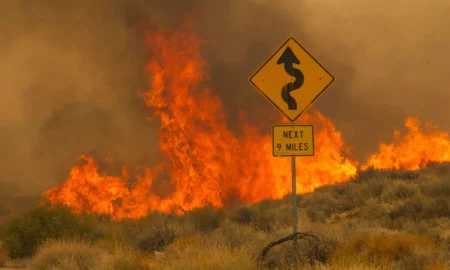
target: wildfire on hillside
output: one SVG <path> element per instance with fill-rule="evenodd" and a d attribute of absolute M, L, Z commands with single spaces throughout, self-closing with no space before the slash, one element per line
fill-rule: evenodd
<path fill-rule="evenodd" d="M 389 144 L 383 143 L 381 144 L 377 153 L 371 155 L 366 164 L 362 165 L 362 171 L 370 167 L 377 169 L 396 169 L 417 170 L 424 167 L 431 162 L 436 163 L 441 163 L 450 161 L 450 141 L 448 132 L 440 131 L 437 126 L 426 123 L 422 129 L 417 118 L 408 117 L 405 122 L 406 134 L 402 134 L 400 130 L 394 130 L 394 142 Z"/>
<path fill-rule="evenodd" d="M 180 29 L 170 33 L 160 30 L 146 34 L 146 45 L 151 55 L 147 67 L 150 90 L 140 94 L 150 111 L 150 117 L 160 121 L 159 151 L 165 159 L 157 167 L 145 169 L 144 173 L 131 180 L 127 168 L 123 168 L 120 176 L 102 175 L 98 163 L 91 157 L 83 155 L 84 164 L 73 167 L 66 181 L 59 186 L 45 191 L 44 195 L 51 203 L 61 203 L 71 207 L 76 212 L 86 212 L 111 215 L 114 220 L 142 218 L 152 211 L 180 213 L 210 204 L 221 208 L 233 196 L 244 203 L 255 203 L 264 199 L 277 199 L 291 193 L 290 159 L 272 157 L 271 135 L 246 123 L 244 116 L 241 122 L 242 136 L 237 136 L 226 126 L 226 116 L 220 100 L 211 90 L 202 85 L 208 78 L 206 61 L 200 56 L 198 39 L 193 32 L 190 22 L 186 21 Z M 315 156 L 305 157 L 297 165 L 297 193 L 310 192 L 323 185 L 347 181 L 356 175 L 359 163 L 344 157 L 347 149 L 340 134 L 329 119 L 317 112 L 302 115 L 302 121 L 315 126 Z M 379 153 L 373 155 L 362 167 L 418 169 L 431 161 L 449 160 L 448 147 L 449 141 L 446 133 L 435 131 L 420 131 L 417 121 L 411 118 L 406 121 L 408 132 L 402 139 L 398 133 L 394 144 L 382 144 Z M 174 188 L 172 194 L 161 198 L 152 189 L 153 183 L 165 171 L 170 172 L 170 182 Z"/>

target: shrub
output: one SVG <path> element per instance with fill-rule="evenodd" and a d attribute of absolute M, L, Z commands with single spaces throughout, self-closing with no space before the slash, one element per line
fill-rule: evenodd
<path fill-rule="evenodd" d="M 314 193 L 309 196 L 302 203 L 301 207 L 304 207 L 309 219 L 312 221 L 323 221 L 337 211 L 338 200 L 335 199 L 331 193 L 327 192 L 323 192 L 319 193 Z"/>
<path fill-rule="evenodd" d="M 305 199 L 300 207 L 304 207 L 308 216 L 311 221 L 316 221 L 323 222 L 333 215 L 354 209 L 364 205 L 366 195 L 364 194 L 360 184 L 350 183 L 342 183 L 342 184 L 323 187 L 317 190 Z"/>
<path fill-rule="evenodd" d="M 275 228 L 277 224 L 278 221 L 275 218 L 275 216 L 271 216 L 270 213 L 270 211 L 266 212 L 268 213 L 264 213 L 258 214 L 258 215 L 257 219 L 251 224 L 254 229 L 265 232 L 272 232 Z"/>
<path fill-rule="evenodd" d="M 384 219 L 387 215 L 387 210 L 379 203 L 374 199 L 372 198 L 367 201 L 366 205 L 362 208 L 359 216 L 367 220 L 380 220 Z"/>
<path fill-rule="evenodd" d="M 49 269 L 60 270 L 69 270 L 88 269 L 97 270 L 110 269 L 131 270 L 140 269 L 140 259 L 137 253 L 132 250 L 119 246 L 115 246 L 110 252 L 88 242 L 77 240 L 62 240 L 54 241 L 48 241 L 39 247 L 37 252 L 29 264 L 29 269 L 40 270 L 45 270 Z"/>
<path fill-rule="evenodd" d="M 433 219 L 439 218 L 450 217 L 450 200 L 438 197 L 426 200 L 424 197 L 418 196 L 392 209 L 389 213 L 389 217 L 390 221 L 396 221 L 400 219 L 411 219 L 416 222 L 421 220 L 428 219 L 428 220 Z"/>
<path fill-rule="evenodd" d="M 361 191 L 365 196 L 374 197 L 378 197 L 382 194 L 385 189 L 387 185 L 385 180 L 381 179 L 374 179 L 371 181 L 367 181 L 367 183 L 362 184 Z"/>
<path fill-rule="evenodd" d="M 450 177 L 446 176 L 441 178 L 437 181 L 430 182 L 422 184 L 420 187 L 423 193 L 424 194 L 431 197 L 446 197 L 446 198 L 450 197 Z"/>
<path fill-rule="evenodd" d="M 338 201 L 338 210 L 341 212 L 349 211 L 362 206 L 365 204 L 365 197 L 362 193 L 360 187 L 360 185 L 349 185 L 349 191 L 342 196 Z"/>
<path fill-rule="evenodd" d="M 2 248 L 0 248 L 0 267 L 4 267 L 7 261 L 8 262 L 10 259 L 8 255 L 7 251 Z"/>
<path fill-rule="evenodd" d="M 426 218 L 430 219 L 435 218 L 450 217 L 450 203 L 449 199 L 439 198 L 431 199 L 427 205 L 425 211 L 424 209 L 423 217 Z"/>
<path fill-rule="evenodd" d="M 443 262 L 437 261 L 429 261 L 431 262 L 427 262 L 424 266 L 424 269 L 427 270 L 446 270 L 449 268 Z"/>
<path fill-rule="evenodd" d="M 235 222 L 242 224 L 250 224 L 250 223 L 255 221 L 257 217 L 257 212 L 253 209 L 248 206 L 244 206 L 237 209 L 237 210 L 231 213 L 231 215 L 230 219 Z"/>
<path fill-rule="evenodd" d="M 382 171 L 374 169 L 374 168 L 371 167 L 367 169 L 362 171 L 358 171 L 358 173 L 355 179 L 353 180 L 360 182 L 370 181 L 371 180 L 377 178 L 382 178 Z"/>
<path fill-rule="evenodd" d="M 381 266 L 386 268 L 395 264 L 402 269 L 424 269 L 422 268 L 415 268 L 421 265 L 423 266 L 435 260 L 434 254 L 438 249 L 432 240 L 423 236 L 416 236 L 403 233 L 390 234 L 376 233 L 377 234 L 362 233 L 354 236 L 334 252 L 331 257 L 331 264 L 335 266 L 350 266 L 356 263 L 362 263 L 372 265 Z"/>
<path fill-rule="evenodd" d="M 255 206 L 259 208 L 260 211 L 265 211 L 276 208 L 283 204 L 280 200 L 266 199 L 261 201 L 256 205 Z M 299 201 L 301 200 L 302 196 L 297 196 Z"/>
<path fill-rule="evenodd" d="M 434 260 L 435 256 L 430 252 L 416 252 L 418 253 L 413 256 L 408 256 L 403 258 L 396 263 L 396 267 L 399 269 L 404 270 L 423 270 L 427 269 L 438 270 L 441 265 L 442 267 L 442 262 L 435 262 Z M 429 268 L 432 267 L 434 268 Z"/>
<path fill-rule="evenodd" d="M 305 212 L 309 220 L 313 222 L 325 222 L 327 218 L 327 217 L 323 211 L 321 210 L 316 209 L 312 207 L 308 208 L 306 208 Z"/>
<path fill-rule="evenodd" d="M 445 175 L 449 173 L 450 171 L 450 163 L 448 162 L 441 163 L 439 162 L 431 162 L 427 164 L 425 171 L 429 171 L 433 173 L 434 174 L 441 175 Z"/>
<path fill-rule="evenodd" d="M 142 269 L 141 267 L 144 262 L 142 262 L 140 256 L 133 250 L 129 248 L 126 248 L 122 246 L 116 246 L 105 264 L 108 267 L 104 267 L 101 269 L 110 269 L 127 270 L 131 270 Z"/>
<path fill-rule="evenodd" d="M 180 257 L 194 254 L 203 247 L 202 239 L 200 237 L 196 236 L 188 235 L 190 236 L 182 236 L 178 238 L 173 242 L 166 247 L 164 251 L 164 252 L 169 258 L 174 259 L 180 258 Z"/>
<path fill-rule="evenodd" d="M 102 236 L 98 241 L 95 242 L 102 244 L 105 247 L 118 244 L 125 244 L 128 239 L 127 236 L 128 238 L 127 232 L 126 232 L 124 223 L 119 223 L 111 222 L 107 224 L 98 224 L 97 226 L 99 231 Z"/>
<path fill-rule="evenodd" d="M 61 206 L 49 207 L 46 205 L 42 205 L 14 217 L 6 223 L 3 233 L 3 245 L 12 259 L 28 257 L 33 255 L 38 246 L 48 239 L 58 239 L 68 237 L 76 237 L 85 238 L 94 232 L 92 225 L 84 221 L 77 215 L 72 213 L 68 208 Z"/>
<path fill-rule="evenodd" d="M 420 196 L 416 196 L 408 201 L 394 208 L 390 211 L 388 215 L 391 221 L 394 221 L 401 218 L 408 218 L 413 220 L 417 220 L 421 219 L 422 215 L 423 212 L 426 206 L 426 202 L 424 198 Z"/>
<path fill-rule="evenodd" d="M 3 203 L 0 203 L 0 226 L 3 226 L 8 217 L 10 216 L 11 212 Z"/>
<path fill-rule="evenodd" d="M 418 186 L 414 184 L 410 183 L 405 183 L 407 182 L 400 180 L 393 181 L 393 182 L 389 189 L 384 189 L 383 193 L 381 195 L 381 199 L 386 202 L 391 202 L 397 200 L 412 198 L 412 197 L 420 195 L 421 192 Z"/>
<path fill-rule="evenodd" d="M 264 215 L 270 219 L 270 223 L 272 230 L 276 229 L 278 225 L 278 227 L 283 227 L 288 226 L 292 224 L 292 205 L 290 204 L 282 204 L 278 206 L 271 209 L 267 209 L 264 213 Z"/>
<path fill-rule="evenodd" d="M 367 170 L 358 172 L 358 176 L 355 180 L 357 181 L 355 182 L 362 182 L 371 181 L 374 179 L 393 179 L 412 180 L 417 179 L 420 175 L 418 171 L 398 170 L 379 170 L 371 168 Z"/>
<path fill-rule="evenodd" d="M 152 227 L 150 228 L 140 228 L 135 231 L 130 233 L 128 237 L 133 246 L 137 248 L 142 251 L 148 252 L 161 251 L 169 244 L 175 240 L 177 236 L 175 230 L 170 227 Z"/>
<path fill-rule="evenodd" d="M 273 209 L 267 208 L 268 207 L 255 206 L 255 209 L 248 206 L 243 206 L 234 211 L 230 215 L 230 220 L 239 224 L 246 225 L 250 225 L 256 229 L 259 230 L 268 232 L 273 230 L 273 229 L 277 224 L 276 216 L 273 215 Z"/>
<path fill-rule="evenodd" d="M 263 237 L 262 233 L 254 229 L 254 227 L 248 225 L 238 224 L 232 222 L 228 220 L 224 220 L 226 221 L 222 222 L 220 227 L 215 233 L 215 237 L 221 238 L 224 244 L 229 247 L 234 249 L 240 247 L 245 244 L 249 244 L 253 242 L 256 242 Z"/>
<path fill-rule="evenodd" d="M 192 223 L 198 231 L 203 232 L 209 232 L 218 228 L 221 222 L 224 218 L 224 214 L 222 209 L 218 209 L 211 206 L 207 206 L 207 207 L 196 209 L 188 213 L 187 212 L 187 217 Z"/>
<path fill-rule="evenodd" d="M 108 253 L 100 248 L 83 241 L 63 241 L 48 241 L 39 247 L 36 254 L 30 263 L 29 268 L 35 270 L 45 270 L 50 269 L 59 270 L 94 269 L 102 270 L 104 267 L 110 259 Z"/>
<path fill-rule="evenodd" d="M 234 269 L 247 270 L 257 270 L 258 268 L 254 258 L 251 253 L 244 249 L 232 250 L 225 247 L 208 247 L 195 254 L 186 255 L 174 260 L 172 260 L 167 263 L 168 269 L 177 270 L 207 270 L 211 269 L 222 270 Z"/>
<path fill-rule="evenodd" d="M 305 233 L 304 235 L 300 235 L 300 237 L 297 241 L 297 246 L 294 248 L 292 241 L 283 242 L 270 249 L 266 254 L 262 262 L 265 270 L 267 268 L 272 269 L 305 269 L 299 267 L 301 266 L 305 267 L 327 262 L 332 250 L 335 248 L 336 244 L 335 242 L 322 235 L 314 233 Z M 294 267 L 292 268 L 285 268 L 287 267 Z"/>

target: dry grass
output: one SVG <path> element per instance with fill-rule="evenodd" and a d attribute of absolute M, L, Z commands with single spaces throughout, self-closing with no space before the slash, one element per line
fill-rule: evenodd
<path fill-rule="evenodd" d="M 42 270 L 50 269 L 54 270 L 63 269 L 67 270 L 86 269 L 100 269 L 104 270 L 109 269 L 118 269 L 129 270 L 140 269 L 141 257 L 137 251 L 120 246 L 112 246 L 107 249 L 79 240 L 62 240 L 58 241 L 50 241 L 40 246 L 36 254 L 28 265 L 29 269 Z"/>
<path fill-rule="evenodd" d="M 235 269 L 248 270 L 255 270 L 259 269 L 255 262 L 254 258 L 249 251 L 244 248 L 234 249 L 224 246 L 220 247 L 205 247 L 199 252 L 193 253 L 180 253 L 177 258 L 166 262 L 164 269 L 183 270 L 208 270 L 212 269 L 223 270 Z"/>
<path fill-rule="evenodd" d="M 11 260 L 10 259 L 8 255 L 7 251 L 1 248 L 0 249 L 0 267 L 4 267 L 7 262 Z"/>
<path fill-rule="evenodd" d="M 118 246 L 110 247 L 110 251 L 93 244 L 78 240 L 61 240 L 59 241 L 49 241 L 41 246 L 29 264 L 29 269 L 40 270 L 67 270 L 90 269 L 94 270 L 117 269 L 129 270 L 140 269 L 140 257 L 137 252 Z"/>
<path fill-rule="evenodd" d="M 403 269 L 407 270 L 432 269 L 445 269 L 445 263 L 439 255 L 439 248 L 430 238 L 423 236 L 415 236 L 404 233 L 382 232 L 377 232 L 373 233 L 367 233 L 355 235 L 341 246 L 332 256 L 330 266 L 347 267 L 358 265 L 365 265 L 373 267 L 380 267 L 383 269 Z"/>
<path fill-rule="evenodd" d="M 106 264 L 110 259 L 108 253 L 102 249 L 96 246 L 80 241 L 71 241 L 66 240 L 62 241 L 50 241 L 42 245 L 38 250 L 35 256 L 29 266 L 30 269 L 41 270 L 53 269 L 58 270 L 93 269 L 102 269 L 102 266 Z"/>

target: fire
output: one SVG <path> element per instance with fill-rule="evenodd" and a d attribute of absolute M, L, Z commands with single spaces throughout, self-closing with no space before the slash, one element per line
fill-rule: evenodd
<path fill-rule="evenodd" d="M 63 184 L 58 187 L 47 190 L 44 195 L 51 203 L 62 203 L 69 206 L 76 212 L 102 213 L 111 215 L 116 221 L 126 218 L 141 218 L 153 211 L 180 213 L 180 209 L 187 211 L 210 204 L 217 207 L 222 207 L 233 198 L 248 203 L 254 203 L 267 198 L 281 198 L 291 192 L 290 158 L 273 158 L 270 132 L 247 124 L 243 116 L 241 126 L 244 135 L 236 136 L 227 126 L 227 118 L 219 98 L 208 88 L 204 86 L 208 81 L 207 64 L 200 55 L 199 40 L 193 32 L 190 22 L 186 21 L 182 28 L 170 33 L 161 30 L 146 34 L 146 44 L 151 55 L 147 67 L 150 89 L 140 95 L 149 108 L 151 117 L 160 123 L 159 148 L 164 161 L 155 168 L 147 168 L 143 174 L 135 179 L 130 179 L 127 168 L 123 168 L 121 176 L 110 176 L 102 174 L 98 165 L 92 157 L 83 156 L 84 164 L 73 167 L 68 178 Z M 341 135 L 329 119 L 316 112 L 304 116 L 302 120 L 315 126 L 315 156 L 298 159 L 297 166 L 297 181 L 298 193 L 309 192 L 320 186 L 350 180 L 357 172 L 357 163 L 343 156 L 345 148 Z M 152 190 L 154 180 L 161 175 L 162 170 L 170 173 L 170 183 L 174 190 L 163 199 Z"/>
<path fill-rule="evenodd" d="M 448 132 L 440 131 L 437 126 L 426 123 L 422 128 L 418 119 L 409 116 L 404 124 L 408 132 L 404 135 L 398 130 L 394 131 L 394 143 L 389 144 L 383 143 L 380 145 L 379 152 L 371 155 L 367 162 L 362 168 L 364 170 L 370 167 L 377 169 L 399 169 L 416 170 L 424 167 L 431 162 L 441 163 L 450 161 L 450 141 Z"/>
<path fill-rule="evenodd" d="M 277 199 L 291 193 L 290 158 L 272 158 L 272 144 L 270 132 L 248 124 L 243 113 L 240 121 L 243 136 L 238 136 L 228 128 L 226 115 L 219 98 L 205 85 L 209 79 L 207 62 L 201 57 L 199 48 L 200 44 L 198 37 L 193 33 L 191 23 L 187 20 L 180 29 L 170 33 L 160 30 L 146 34 L 146 42 L 150 55 L 146 70 L 148 74 L 150 89 L 140 95 L 149 109 L 151 118 L 160 123 L 158 144 L 163 161 L 155 168 L 145 168 L 144 172 L 132 179 L 127 168 L 122 168 L 121 176 L 112 176 L 101 173 L 100 167 L 92 157 L 82 155 L 85 164 L 74 166 L 65 182 L 59 186 L 45 191 L 44 195 L 50 202 L 68 205 L 77 213 L 84 211 L 101 214 L 110 214 L 115 220 L 143 218 L 152 211 L 180 213 L 210 204 L 221 208 L 234 199 L 247 203 L 255 203 L 267 198 Z M 310 192 L 320 186 L 347 181 L 357 174 L 359 163 L 344 157 L 349 152 L 340 134 L 330 120 L 318 112 L 302 115 L 302 122 L 315 125 L 315 156 L 297 158 L 297 193 Z M 423 130 L 417 119 L 409 118 L 404 122 L 408 132 L 403 136 L 396 130 L 394 143 L 381 145 L 378 153 L 372 155 L 360 169 L 364 170 L 373 167 L 379 169 L 418 169 L 430 162 L 442 162 L 450 159 L 448 134 L 427 123 Z M 171 193 L 163 198 L 154 190 L 153 183 L 164 172 L 170 172 Z M 107 163 L 112 163 L 111 158 L 106 158 Z"/>

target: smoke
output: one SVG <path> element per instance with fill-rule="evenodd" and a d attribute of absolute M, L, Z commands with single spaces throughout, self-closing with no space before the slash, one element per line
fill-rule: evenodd
<path fill-rule="evenodd" d="M 26 193 L 39 193 L 63 180 L 79 155 L 85 153 L 102 158 L 108 156 L 131 167 L 157 162 L 157 123 L 146 120 L 148 112 L 137 92 L 148 89 L 145 67 L 147 57 L 143 41 L 143 29 L 154 27 L 176 27 L 186 13 L 190 14 L 198 34 L 203 40 L 202 54 L 209 61 L 213 87 L 220 96 L 229 115 L 230 127 L 237 128 L 237 109 L 246 111 L 254 121 L 264 122 L 268 115 L 278 114 L 248 83 L 248 78 L 261 63 L 289 36 L 295 36 L 336 78 L 336 82 L 313 107 L 330 117 L 352 147 L 356 158 L 362 159 L 375 150 L 380 141 L 390 139 L 392 129 L 401 125 L 406 115 L 412 115 L 450 129 L 450 124 L 446 118 L 446 106 L 450 101 L 450 94 L 445 90 L 450 81 L 448 64 L 450 43 L 450 2 L 442 0 L 427 1 L 407 0 L 338 1 L 324 0 L 245 0 L 217 1 L 197 0 L 193 1 L 171 0 L 164 1 L 86 0 L 63 2 L 54 0 L 40 1 L 17 0 L 0 2 L 0 76 L 2 88 L 0 92 L 0 144 L 3 154 L 0 158 L 0 185 Z"/>
<path fill-rule="evenodd" d="M 271 105 L 245 86 L 247 77 L 274 52 L 289 35 L 295 36 L 335 77 L 336 81 L 316 103 L 312 110 L 317 109 L 331 118 L 353 149 L 354 158 L 364 161 L 368 154 L 376 150 L 381 141 L 390 141 L 392 134 L 392 130 L 402 126 L 407 115 L 415 116 L 425 121 L 431 121 L 445 129 L 450 129 L 446 106 L 450 100 L 450 93 L 445 90 L 450 81 L 448 64 L 450 60 L 450 2 L 442 0 L 422 1 L 390 1 L 382 0 L 360 1 L 309 0 L 259 1 L 255 0 L 238 3 L 226 20 L 228 25 L 224 27 L 226 35 L 216 29 L 215 42 L 209 59 L 217 59 L 223 71 L 212 73 L 218 80 L 226 73 L 220 86 L 221 92 L 230 94 L 225 100 L 237 101 L 238 107 L 243 108 L 251 101 L 250 112 L 255 108 L 266 108 L 265 114 L 275 111 Z M 256 18 L 247 15 L 256 10 Z M 265 119 L 266 115 L 258 113 L 259 119 Z M 236 91 L 231 89 L 246 89 Z"/>

